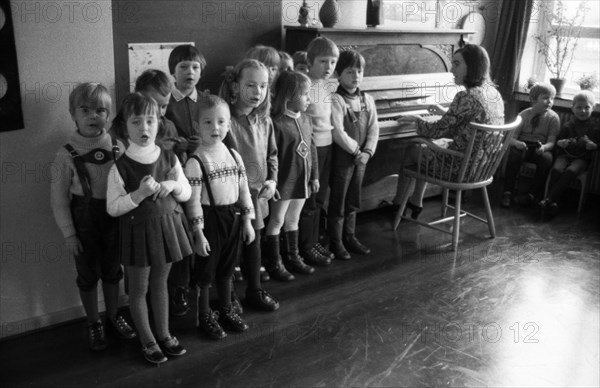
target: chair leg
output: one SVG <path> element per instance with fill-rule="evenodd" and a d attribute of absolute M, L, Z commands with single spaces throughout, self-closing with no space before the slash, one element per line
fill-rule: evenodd
<path fill-rule="evenodd" d="M 456 190 L 455 201 L 456 201 L 455 206 L 455 213 L 453 230 L 452 237 L 452 251 L 456 251 L 457 249 L 459 237 L 460 219 L 462 190 Z"/>
<path fill-rule="evenodd" d="M 552 174 L 552 170 L 549 171 L 545 184 L 544 194 L 542 199 L 544 199 L 548 198 L 549 187 Z"/>
<path fill-rule="evenodd" d="M 406 205 L 410 196 L 410 191 L 405 191 L 402 196 L 400 200 L 399 207 L 395 216 L 394 222 L 393 225 L 393 231 L 397 230 L 398 227 L 406 207 Z"/>
<path fill-rule="evenodd" d="M 447 213 L 448 205 L 449 189 L 444 188 L 442 193 L 443 195 L 442 201 L 441 216 L 443 218 L 445 218 Z"/>
<path fill-rule="evenodd" d="M 490 205 L 489 198 L 486 187 L 482 187 L 481 190 L 484 204 L 488 223 L 489 230 L 491 235 L 491 238 L 495 238 L 496 234 L 494 220 Z"/>
<path fill-rule="evenodd" d="M 577 211 L 580 214 L 582 210 L 586 192 L 587 186 L 586 188 L 587 178 L 587 173 L 583 173 L 586 174 L 582 176 L 581 173 L 578 179 L 579 179 L 581 188 L 579 201 Z"/>

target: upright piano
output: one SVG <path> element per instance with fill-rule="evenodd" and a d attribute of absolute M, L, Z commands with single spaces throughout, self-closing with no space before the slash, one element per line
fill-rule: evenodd
<path fill-rule="evenodd" d="M 390 203 L 396 193 L 397 175 L 407 142 L 416 136 L 415 126 L 400 126 L 396 120 L 403 115 L 429 115 L 427 107 L 432 104 L 448 106 L 460 88 L 454 84 L 450 70 L 452 53 L 467 40 L 467 35 L 474 32 L 463 30 L 390 30 L 379 28 L 319 28 L 286 26 L 285 49 L 290 55 L 299 50 L 305 50 L 309 42 L 317 36 L 324 36 L 334 41 L 341 50 L 353 49 L 365 56 L 366 66 L 361 89 L 373 96 L 377 108 L 380 130 L 379 142 L 374 158 L 368 163 L 363 186 L 363 197 L 361 210 L 370 210 Z M 439 193 L 439 189 L 431 186 L 426 193 L 426 197 Z"/>

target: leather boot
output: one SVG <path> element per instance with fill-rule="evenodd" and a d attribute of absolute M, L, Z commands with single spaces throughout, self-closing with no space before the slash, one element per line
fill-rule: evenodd
<path fill-rule="evenodd" d="M 340 260 L 349 260 L 351 257 L 347 250 L 342 242 L 343 219 L 332 219 L 329 223 L 329 227 L 328 231 L 330 240 L 329 248 L 331 252 L 335 255 L 335 259 Z"/>
<path fill-rule="evenodd" d="M 265 238 L 265 250 L 263 256 L 265 260 L 265 266 L 270 276 L 274 279 L 281 281 L 289 281 L 294 280 L 294 275 L 288 272 L 282 263 L 282 259 L 280 253 L 279 235 L 267 235 Z"/>
<path fill-rule="evenodd" d="M 284 232 L 284 239 L 286 250 L 285 266 L 289 271 L 304 274 L 311 274 L 314 272 L 314 268 L 304 263 L 303 258 L 299 255 L 298 242 L 298 230 L 292 231 Z"/>

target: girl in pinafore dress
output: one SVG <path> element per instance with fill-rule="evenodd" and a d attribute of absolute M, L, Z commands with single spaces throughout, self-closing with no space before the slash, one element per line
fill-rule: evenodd
<path fill-rule="evenodd" d="M 174 152 L 160 148 L 155 143 L 158 127 L 158 107 L 155 101 L 138 93 L 134 93 L 126 97 L 122 105 L 120 115 L 121 120 L 114 127 L 119 137 L 128 139 L 130 144 L 124 156 L 110 169 L 107 192 L 107 210 L 109 214 L 120 219 L 120 258 L 127 271 L 129 282 L 129 297 L 131 314 L 138 330 L 144 356 L 149 362 L 158 364 L 167 360 L 164 354 L 178 357 L 186 351 L 170 333 L 168 323 L 168 307 L 167 278 L 172 264 L 193 253 L 180 202 L 188 201 L 191 194 L 191 187 Z M 150 328 L 146 295 L 149 289 L 157 340 Z"/>
<path fill-rule="evenodd" d="M 303 114 L 310 104 L 309 94 L 311 82 L 307 76 L 299 72 L 285 71 L 277 78 L 273 103 L 272 115 L 275 137 L 277 144 L 279 164 L 287 167 L 278 171 L 278 179 L 280 199 L 271 201 L 271 212 L 265 239 L 265 252 L 266 266 L 272 278 L 287 281 L 295 278 L 288 271 L 304 274 L 314 273 L 314 268 L 304 263 L 304 258 L 300 256 L 298 248 L 298 225 L 300 214 L 306 199 L 313 193 L 318 192 L 319 186 L 316 148 L 313 138 L 312 124 L 309 117 Z M 280 232 L 283 227 L 286 247 L 285 268 L 283 268 L 280 252 Z"/>

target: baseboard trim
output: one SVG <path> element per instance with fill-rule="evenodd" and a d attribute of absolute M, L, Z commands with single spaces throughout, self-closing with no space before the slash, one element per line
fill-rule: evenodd
<path fill-rule="evenodd" d="M 85 314 L 82 305 L 74 307 L 18 321 L 10 322 L 2 322 L 0 325 L 0 342 L 46 330 L 59 326 L 72 323 L 81 320 L 85 320 Z M 119 298 L 119 306 L 128 306 L 128 295 L 121 295 Z M 99 309 L 102 315 L 105 311 L 104 301 L 99 301 Z"/>

